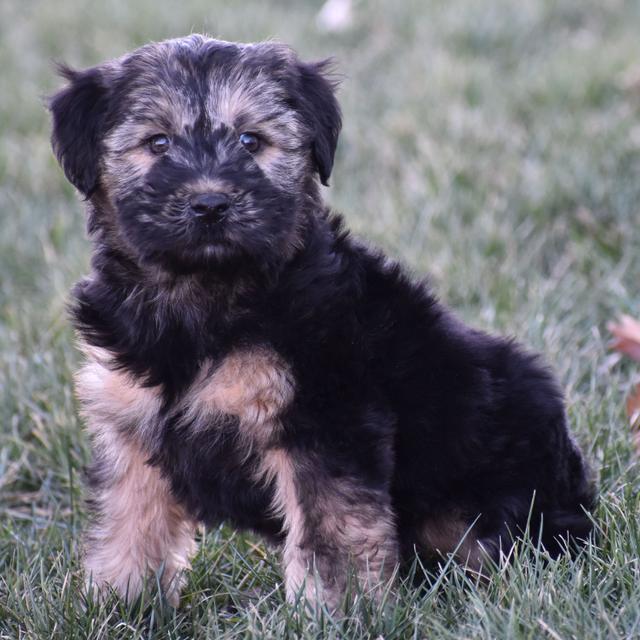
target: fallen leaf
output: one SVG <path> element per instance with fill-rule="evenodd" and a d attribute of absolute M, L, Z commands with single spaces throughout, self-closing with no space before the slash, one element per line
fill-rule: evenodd
<path fill-rule="evenodd" d="M 618 322 L 610 322 L 607 326 L 608 330 L 613 334 L 614 338 L 610 344 L 611 348 L 625 354 L 635 360 L 640 362 L 640 322 L 629 316 L 624 314 Z"/>
<path fill-rule="evenodd" d="M 629 395 L 626 402 L 626 409 L 630 422 L 634 443 L 637 449 L 640 453 L 640 384 L 637 384 Z"/>
<path fill-rule="evenodd" d="M 640 322 L 627 315 L 623 315 L 619 321 L 608 323 L 607 327 L 614 337 L 609 346 L 615 350 L 628 356 L 637 361 L 640 361 Z M 626 412 L 630 422 L 632 436 L 634 444 L 640 454 L 640 383 L 635 385 L 626 400 Z"/>

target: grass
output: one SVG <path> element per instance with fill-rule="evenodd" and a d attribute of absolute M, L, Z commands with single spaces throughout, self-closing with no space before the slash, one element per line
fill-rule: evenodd
<path fill-rule="evenodd" d="M 151 0 L 106 2 L 6 0 L 0 4 L 0 582 L 0 638 L 478 638 L 607 638 L 640 637 L 640 470 L 632 452 L 622 401 L 637 371 L 607 354 L 605 320 L 622 311 L 640 316 L 640 4 L 618 0 L 421 0 L 356 2 L 355 22 L 346 33 L 323 34 L 313 20 L 322 2 L 189 0 L 178 3 Z M 77 549 L 84 518 L 80 475 L 88 453 L 72 393 L 71 378 L 79 359 L 64 310 L 68 288 L 88 266 L 81 205 L 52 158 L 42 97 L 57 87 L 50 60 L 60 58 L 78 66 L 89 65 L 148 41 L 203 30 L 227 39 L 247 40 L 274 37 L 291 43 L 307 58 L 335 55 L 345 76 L 341 96 L 346 119 L 329 200 L 346 214 L 350 227 L 404 260 L 417 273 L 429 272 L 438 294 L 471 323 L 513 335 L 546 354 L 566 389 L 570 422 L 595 468 L 602 498 L 594 517 L 602 536 L 575 561 L 540 562 L 533 542 L 519 546 L 512 563 L 497 567 L 487 584 L 476 585 L 451 563 L 439 568 L 420 591 L 400 583 L 395 600 L 378 609 L 357 598 L 343 620 L 285 605 L 277 555 L 253 538 L 223 528 L 206 531 L 179 610 L 168 609 L 157 595 L 127 608 L 114 597 L 101 605 L 83 601 Z"/>

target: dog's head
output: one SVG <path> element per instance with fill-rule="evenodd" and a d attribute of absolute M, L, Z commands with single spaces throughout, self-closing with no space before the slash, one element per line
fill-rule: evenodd
<path fill-rule="evenodd" d="M 109 230 L 105 237 L 116 237 L 143 262 L 178 268 L 198 269 L 240 259 L 261 263 L 289 251 L 296 238 L 300 205 L 316 192 L 316 179 L 326 184 L 331 172 L 341 119 L 326 63 L 302 63 L 288 46 L 272 43 L 236 44 L 195 36 L 147 45 L 121 58 L 84 71 L 61 69 L 69 84 L 51 99 L 53 149 L 68 179 L 88 199 L 103 203 L 93 224 Z"/>

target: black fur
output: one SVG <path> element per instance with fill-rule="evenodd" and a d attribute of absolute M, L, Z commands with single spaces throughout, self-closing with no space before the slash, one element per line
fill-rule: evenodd
<path fill-rule="evenodd" d="M 585 510 L 593 508 L 594 494 L 582 458 L 567 429 L 561 392 L 546 366 L 511 340 L 488 335 L 464 325 L 437 301 L 426 285 L 409 277 L 401 267 L 349 237 L 340 218 L 323 207 L 312 172 L 325 184 L 331 171 L 341 116 L 323 66 L 290 61 L 271 45 L 244 50 L 232 45 L 191 38 L 161 54 L 178 63 L 149 72 L 148 51 L 122 59 L 108 89 L 99 70 L 65 74 L 72 84 L 52 99 L 54 148 L 69 179 L 89 198 L 94 251 L 91 276 L 74 287 L 74 325 L 87 343 L 109 349 L 119 367 L 149 386 L 160 386 L 165 410 L 148 448 L 150 460 L 171 479 L 174 494 L 196 518 L 212 524 L 225 520 L 279 540 L 284 522 L 270 510 L 275 486 L 254 480 L 260 451 L 244 452 L 234 437 L 235 419 L 190 433 L 172 409 L 193 382 L 205 359 L 217 364 L 238 347 L 267 346 L 289 363 L 295 380 L 295 397 L 281 417 L 282 429 L 273 445 L 285 449 L 297 463 L 298 497 L 306 514 L 306 540 L 313 548 L 319 486 L 345 477 L 355 484 L 353 503 L 390 496 L 400 547 L 407 556 L 419 545 L 419 531 L 427 519 L 455 512 L 469 525 L 477 519 L 475 534 L 493 552 L 530 527 L 552 554 L 560 551 L 559 537 L 586 538 L 592 527 Z M 203 69 L 218 64 L 223 69 L 243 65 L 257 67 L 288 93 L 273 110 L 294 109 L 307 128 L 301 135 L 299 164 L 311 159 L 310 169 L 294 179 L 294 189 L 272 180 L 237 142 L 237 133 L 202 110 L 198 123 L 172 138 L 180 155 L 162 157 L 137 183 L 124 176 L 122 191 L 100 175 L 98 157 L 103 153 L 106 122 L 112 131 L 137 104 L 128 92 L 157 77 L 159 83 L 174 83 L 200 110 L 210 89 L 202 84 Z M 203 230 L 192 225 L 183 212 L 190 182 L 204 175 L 222 178 L 239 194 L 228 228 Z M 143 220 L 159 211 L 168 211 L 164 227 Z M 108 113 L 107 92 L 119 94 L 117 110 Z M 188 292 L 173 304 L 171 294 L 187 283 Z"/>
<path fill-rule="evenodd" d="M 50 109 L 53 116 L 53 127 L 52 144 L 58 160 L 62 166 L 68 180 L 85 196 L 90 195 L 96 184 L 98 173 L 98 165 L 101 148 L 101 140 L 109 107 L 108 91 L 100 72 L 94 68 L 79 73 L 60 65 L 59 72 L 71 82 L 70 86 L 54 96 L 50 103 Z"/>
<path fill-rule="evenodd" d="M 334 94 L 335 85 L 330 82 L 325 75 L 329 69 L 328 61 L 314 64 L 299 64 L 300 83 L 295 92 L 299 100 L 299 107 L 309 121 L 314 122 L 314 139 L 312 145 L 313 156 L 322 184 L 328 187 L 328 182 L 332 169 L 338 138 L 341 128 L 341 113 Z"/>

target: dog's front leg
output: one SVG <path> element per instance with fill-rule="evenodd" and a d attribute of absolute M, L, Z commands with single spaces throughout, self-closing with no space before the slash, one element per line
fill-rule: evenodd
<path fill-rule="evenodd" d="M 140 386 L 129 376 L 109 366 L 110 359 L 108 352 L 86 347 L 89 360 L 76 376 L 76 387 L 92 443 L 93 461 L 89 471 L 88 503 L 92 512 L 85 538 L 84 562 L 87 584 L 103 593 L 110 585 L 122 596 L 132 600 L 139 595 L 146 579 L 153 576 L 154 572 L 162 571 L 162 586 L 170 603 L 177 604 L 182 570 L 189 566 L 190 557 L 195 549 L 194 535 L 195 524 L 173 497 L 169 484 L 156 467 L 148 465 L 149 452 L 144 446 L 157 428 L 160 399 L 157 389 Z"/>
<path fill-rule="evenodd" d="M 266 454 L 269 471 L 275 481 L 277 507 L 284 519 L 286 530 L 286 538 L 283 555 L 287 596 L 292 602 L 301 595 L 311 603 L 323 603 L 333 609 L 338 607 L 344 594 L 350 571 L 354 570 L 360 588 L 375 597 L 380 595 L 385 584 L 392 575 L 398 560 L 398 545 L 395 525 L 388 492 L 368 486 L 363 480 L 351 476 L 331 477 L 320 461 L 308 456 L 302 457 L 283 449 L 275 449 Z"/>
<path fill-rule="evenodd" d="M 110 586 L 130 602 L 140 594 L 146 579 L 153 580 L 154 573 L 162 572 L 161 585 L 168 601 L 175 607 L 178 603 L 183 570 L 189 567 L 190 557 L 195 550 L 194 524 L 173 497 L 167 482 L 156 468 L 147 464 L 145 456 L 133 443 L 121 441 L 106 444 L 103 438 L 97 447 L 92 471 L 89 502 L 93 511 L 93 517 L 86 534 L 84 560 L 87 583 L 102 593 Z"/>

